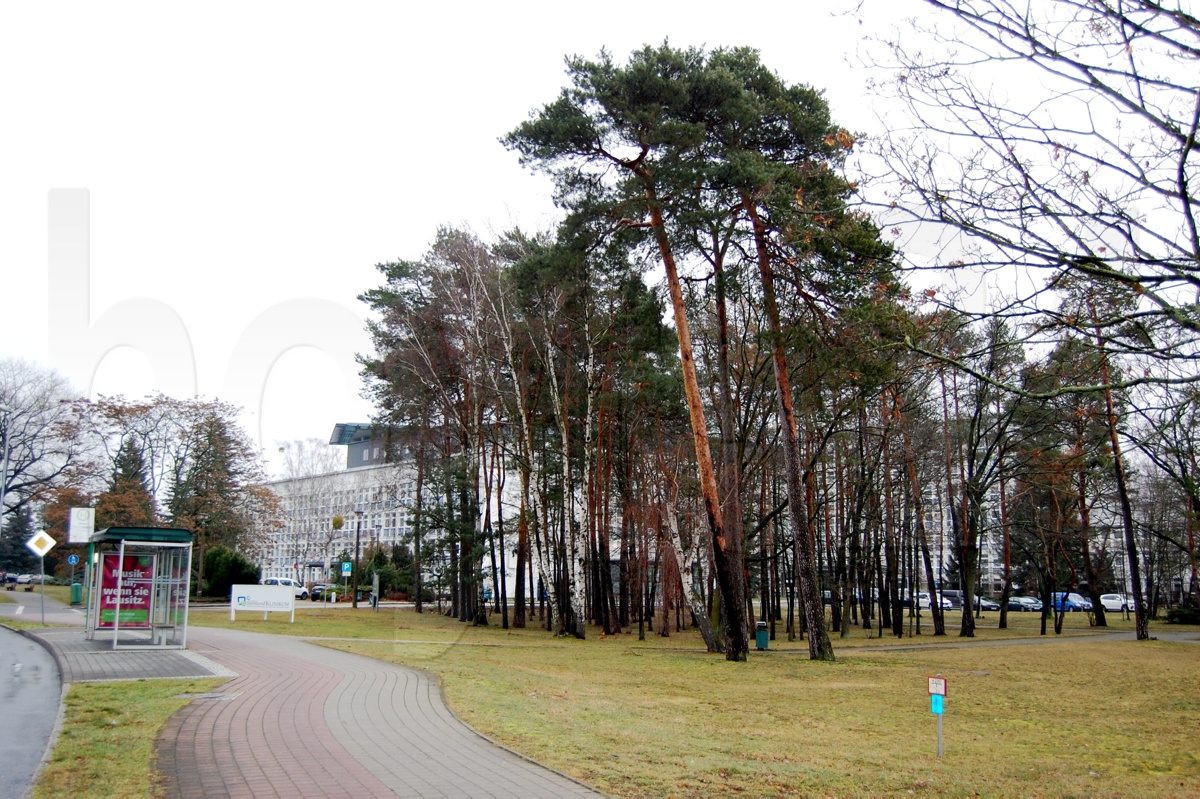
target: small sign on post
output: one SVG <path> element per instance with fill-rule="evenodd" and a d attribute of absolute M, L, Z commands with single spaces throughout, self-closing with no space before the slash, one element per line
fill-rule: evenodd
<path fill-rule="evenodd" d="M 943 755 L 943 726 L 944 704 L 947 693 L 947 681 L 941 674 L 928 677 L 928 690 L 931 701 L 931 713 L 937 717 L 937 755 L 940 759 Z"/>
<path fill-rule="evenodd" d="M 27 547 L 40 558 L 44 558 L 57 543 L 54 538 L 43 530 L 38 532 L 25 542 Z"/>
<path fill-rule="evenodd" d="M 39 557 L 40 568 L 41 604 L 41 623 L 45 625 L 45 580 L 44 557 L 57 543 L 55 539 L 43 530 L 41 530 L 28 539 L 25 543 L 26 547 Z"/>

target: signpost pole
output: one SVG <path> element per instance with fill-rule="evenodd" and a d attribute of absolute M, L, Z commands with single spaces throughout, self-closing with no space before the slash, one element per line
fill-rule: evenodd
<path fill-rule="evenodd" d="M 53 537 L 41 530 L 25 542 L 26 547 L 39 557 L 39 566 L 41 593 L 41 624 L 45 626 L 45 582 L 44 557 L 57 543 Z"/>
<path fill-rule="evenodd" d="M 940 759 L 944 754 L 943 742 L 943 729 L 944 701 L 947 694 L 947 680 L 939 674 L 928 677 L 928 690 L 931 702 L 931 712 L 937 717 L 937 755 Z"/>

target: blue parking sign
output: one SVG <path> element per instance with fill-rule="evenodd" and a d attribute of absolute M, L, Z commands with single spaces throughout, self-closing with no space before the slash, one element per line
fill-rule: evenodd
<path fill-rule="evenodd" d="M 341 565 L 341 569 L 342 575 L 347 576 L 351 575 L 352 569 L 352 562 L 348 561 L 343 561 Z"/>

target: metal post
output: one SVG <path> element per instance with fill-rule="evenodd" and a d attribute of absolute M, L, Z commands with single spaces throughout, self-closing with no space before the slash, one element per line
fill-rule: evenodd
<path fill-rule="evenodd" d="M 93 601 L 99 604 L 97 593 L 93 589 L 93 583 L 97 577 L 95 544 L 89 540 L 87 560 L 84 571 L 85 597 L 85 636 L 86 640 L 92 640 L 97 627 L 98 619 L 93 619 Z"/>
<path fill-rule="evenodd" d="M 355 510 L 356 518 L 354 564 L 352 578 L 352 607 L 357 610 L 358 604 L 358 593 L 360 572 L 359 569 L 359 558 L 360 536 L 363 512 L 360 510 Z"/>
<path fill-rule="evenodd" d="M 45 585 L 44 556 L 40 556 L 39 559 L 40 568 L 41 608 L 41 624 L 45 627 Z"/>
<path fill-rule="evenodd" d="M 943 755 L 943 714 L 937 714 L 937 755 L 940 759 Z"/>

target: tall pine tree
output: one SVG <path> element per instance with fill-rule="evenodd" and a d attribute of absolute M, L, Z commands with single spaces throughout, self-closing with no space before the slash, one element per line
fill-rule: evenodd
<path fill-rule="evenodd" d="M 153 526 L 158 522 L 154 498 L 150 490 L 142 452 L 131 436 L 124 438 L 114 459 L 113 473 L 108 490 L 98 497 L 96 507 L 96 522 L 98 530 L 113 526 Z"/>
<path fill-rule="evenodd" d="M 0 570 L 22 573 L 35 571 L 38 563 L 37 558 L 24 544 L 35 532 L 32 510 L 26 505 L 14 512 L 6 514 L 3 529 L 0 533 Z"/>

